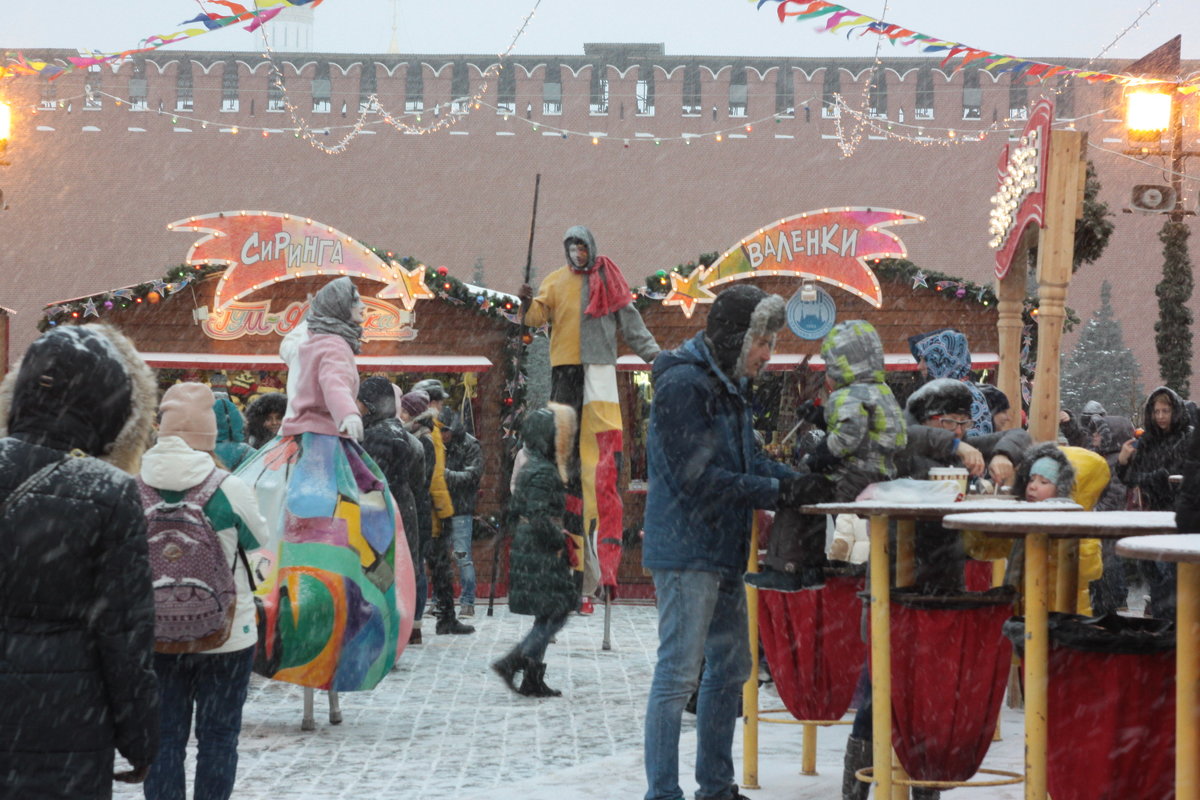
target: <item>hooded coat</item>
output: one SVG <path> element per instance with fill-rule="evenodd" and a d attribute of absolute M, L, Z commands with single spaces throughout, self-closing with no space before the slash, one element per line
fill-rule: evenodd
<path fill-rule="evenodd" d="M 216 445 L 213 451 L 227 470 L 234 471 L 246 459 L 255 453 L 255 449 L 244 442 L 244 422 L 241 412 L 229 398 L 224 396 L 216 396 L 214 402 L 213 409 L 217 423 L 217 434 Z"/>
<path fill-rule="evenodd" d="M 772 509 L 778 504 L 780 481 L 797 476 L 794 471 L 767 458 L 756 443 L 745 378 L 735 383 L 719 367 L 702 331 L 676 349 L 662 353 L 655 362 L 652 373 L 655 388 L 646 447 L 649 479 L 644 522 L 643 564 L 646 568 L 709 571 L 733 578 L 742 574 L 747 563 L 753 509 Z"/>
<path fill-rule="evenodd" d="M 509 512 L 516 525 L 511 554 L 509 608 L 514 613 L 551 618 L 568 614 L 578 606 L 578 593 L 565 552 L 566 538 L 563 527 L 565 508 L 565 485 L 574 435 L 575 417 L 573 408 L 552 402 L 545 408 L 535 410 L 528 415 L 522 429 L 522 437 L 527 459 L 517 478 L 516 489 L 511 498 Z"/>
<path fill-rule="evenodd" d="M 6 796 L 24 798 L 110 798 L 115 748 L 136 767 L 150 765 L 158 746 L 158 692 L 153 670 L 154 610 L 144 517 L 134 478 L 113 464 L 134 470 L 148 437 L 157 403 L 153 376 L 128 339 L 107 325 L 58 326 L 36 341 L 0 387 L 0 503 L 44 466 L 62 461 L 53 474 L 35 484 L 6 510 L 0 531 L 0 636 L 5 641 L 0 675 L 0 782 Z M 74 447 L 87 456 L 67 457 Z"/>
<path fill-rule="evenodd" d="M 821 353 L 826 365 L 826 376 L 834 387 L 825 404 L 826 444 L 831 454 L 842 460 L 828 476 L 837 487 L 837 499 L 853 500 L 868 484 L 897 477 L 894 455 L 907 444 L 907 435 L 904 414 L 884 378 L 883 348 L 874 327 L 859 319 L 836 325 L 822 343 Z"/>
<path fill-rule="evenodd" d="M 1118 467 L 1118 477 L 1131 490 L 1140 489 L 1142 505 L 1147 510 L 1172 510 L 1175 506 L 1175 497 L 1168 480 L 1170 475 L 1182 473 L 1191 428 L 1190 417 L 1180 396 L 1168 387 L 1163 386 L 1155 389 L 1148 397 L 1142 413 L 1144 432 L 1127 464 Z M 1167 399 L 1171 407 L 1171 420 L 1165 431 L 1153 423 L 1153 407 L 1159 397 Z"/>
<path fill-rule="evenodd" d="M 910 349 L 915 359 L 925 361 L 928 374 L 931 379 L 952 379 L 964 382 L 972 396 L 972 400 L 969 412 L 974 425 L 966 436 L 973 438 L 993 433 L 992 413 L 986 397 L 979 387 L 969 382 L 972 363 L 966 336 L 955 329 L 947 328 L 909 338 Z"/>
<path fill-rule="evenodd" d="M 395 416 L 395 395 L 390 381 L 381 377 L 366 378 L 360 386 L 359 399 L 368 411 L 363 417 L 364 429 L 363 447 L 383 472 L 402 519 L 405 535 L 414 565 L 419 565 L 419 524 L 416 495 L 423 487 L 425 468 L 424 450 L 420 442 Z"/>
<path fill-rule="evenodd" d="M 1044 442 L 1031 447 L 1026 453 L 1015 473 L 1013 492 L 1021 500 L 1030 481 L 1032 465 L 1041 457 L 1050 457 L 1060 464 L 1060 468 L 1056 484 L 1056 497 L 1071 499 L 1087 510 L 1093 510 L 1109 480 L 1109 471 L 1104 458 L 1089 450 L 1073 446 L 1061 446 L 1053 442 Z M 1082 537 L 1079 541 L 1078 580 L 1074 611 L 1084 614 L 1091 613 L 1091 600 L 1088 584 L 1101 577 L 1103 568 L 1100 540 Z M 1048 598 L 1051 608 L 1056 607 L 1057 548 L 1051 548 L 1049 561 Z"/>

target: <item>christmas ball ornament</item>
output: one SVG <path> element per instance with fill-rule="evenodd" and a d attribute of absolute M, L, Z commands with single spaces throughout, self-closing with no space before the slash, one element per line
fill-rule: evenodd
<path fill-rule="evenodd" d="M 531 344 L 533 341 L 533 337 L 530 333 L 526 333 L 522 335 L 522 342 L 527 345 Z"/>
<path fill-rule="evenodd" d="M 444 277 L 448 274 L 448 268 L 443 265 L 436 268 L 436 271 L 439 276 Z"/>
<path fill-rule="evenodd" d="M 104 300 L 103 307 L 107 310 L 111 310 L 114 306 L 113 301 L 111 300 Z"/>
<path fill-rule="evenodd" d="M 146 295 L 146 299 L 151 303 L 157 303 L 160 301 L 161 297 L 159 293 L 155 291 L 151 291 Z"/>

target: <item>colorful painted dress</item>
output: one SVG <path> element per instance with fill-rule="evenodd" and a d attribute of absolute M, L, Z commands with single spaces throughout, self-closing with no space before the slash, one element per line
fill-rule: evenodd
<path fill-rule="evenodd" d="M 337 335 L 301 333 L 293 354 L 284 353 L 293 374 L 289 377 L 289 409 L 278 436 L 239 469 L 237 474 L 254 487 L 272 539 L 255 555 L 263 581 L 256 592 L 261 600 L 259 645 L 254 670 L 267 677 L 317 689 L 348 691 L 371 689 L 389 672 L 411 625 L 411 609 L 415 607 L 415 583 L 408 549 L 394 544 L 404 540 L 401 520 L 380 469 L 357 442 L 338 433 L 338 421 L 355 412 L 358 377 L 350 345 Z"/>

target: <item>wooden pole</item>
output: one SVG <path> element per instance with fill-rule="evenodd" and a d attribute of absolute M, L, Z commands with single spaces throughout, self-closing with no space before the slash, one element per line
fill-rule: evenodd
<path fill-rule="evenodd" d="M 1082 186 L 1086 176 L 1086 166 L 1082 159 L 1087 135 L 1079 131 L 1054 130 L 1050 136 L 1046 182 L 1044 226 L 1039 238 L 1037 273 L 1039 289 L 1038 338 L 1037 360 L 1029 425 L 1030 434 L 1035 442 L 1057 440 L 1060 407 L 1059 364 L 1066 296 L 1072 270 L 1075 223 L 1082 213 Z"/>
<path fill-rule="evenodd" d="M 1196 645 L 1200 637 L 1200 563 L 1178 563 L 1176 678 L 1177 682 L 1176 705 L 1176 798 L 1180 800 L 1200 798 L 1200 762 L 1197 757 L 1200 752 L 1197 742 L 1197 732 L 1200 728 L 1200 657 Z"/>
<path fill-rule="evenodd" d="M 1047 800 L 1047 760 L 1048 670 L 1047 588 L 1048 535 L 1041 533 L 1026 536 L 1025 575 L 1026 588 L 1025 597 L 1026 612 L 1025 629 L 1025 707 L 1026 727 L 1025 800 Z"/>
<path fill-rule="evenodd" d="M 892 798 L 892 753 L 890 615 L 889 567 L 888 558 L 888 519 L 886 515 L 872 515 L 869 522 L 870 550 L 870 569 L 869 573 L 871 634 L 870 656 L 871 661 L 873 732 L 873 772 L 877 798 Z"/>
<path fill-rule="evenodd" d="M 1007 397 L 1013 412 L 1010 416 L 1009 428 L 1019 427 L 1021 423 L 1020 356 L 1024 324 L 1023 319 L 1024 300 L 1026 293 L 1029 248 L 1027 239 L 1019 248 L 1004 278 L 997 282 L 998 309 L 999 367 L 997 373 L 997 386 Z"/>
<path fill-rule="evenodd" d="M 748 584 L 745 587 L 747 603 L 748 630 L 751 659 L 751 673 L 743 688 L 743 762 L 742 787 L 748 789 L 759 789 L 758 778 L 759 699 L 758 684 L 759 659 L 758 610 L 758 589 Z M 759 535 L 758 516 L 756 511 L 753 516 L 747 571 L 758 572 Z"/>

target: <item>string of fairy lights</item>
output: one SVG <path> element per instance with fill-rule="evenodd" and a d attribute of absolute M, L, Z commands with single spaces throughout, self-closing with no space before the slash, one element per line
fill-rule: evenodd
<path fill-rule="evenodd" d="M 356 121 L 337 143 L 330 145 L 318 138 L 317 130 L 327 136 L 328 128 L 314 129 L 291 99 L 264 27 L 259 28 L 265 52 L 261 54 L 271 65 L 273 83 L 281 93 L 284 106 L 299 136 L 316 149 L 326 154 L 338 154 L 344 152 L 350 142 L 362 132 L 370 115 L 375 114 L 385 123 L 402 133 L 423 135 L 438 132 L 458 124 L 471 109 L 478 109 L 482 99 L 488 90 L 490 80 L 504 68 L 504 61 L 511 53 L 525 32 L 543 0 L 537 0 L 525 17 L 506 48 L 498 54 L 499 64 L 489 65 L 482 73 L 476 91 L 464 101 L 454 100 L 455 113 L 442 115 L 436 106 L 432 122 L 423 123 L 421 114 L 415 115 L 415 124 L 407 120 L 408 113 L 397 115 L 390 112 L 382 105 L 377 94 L 371 94 L 361 106 Z"/>

